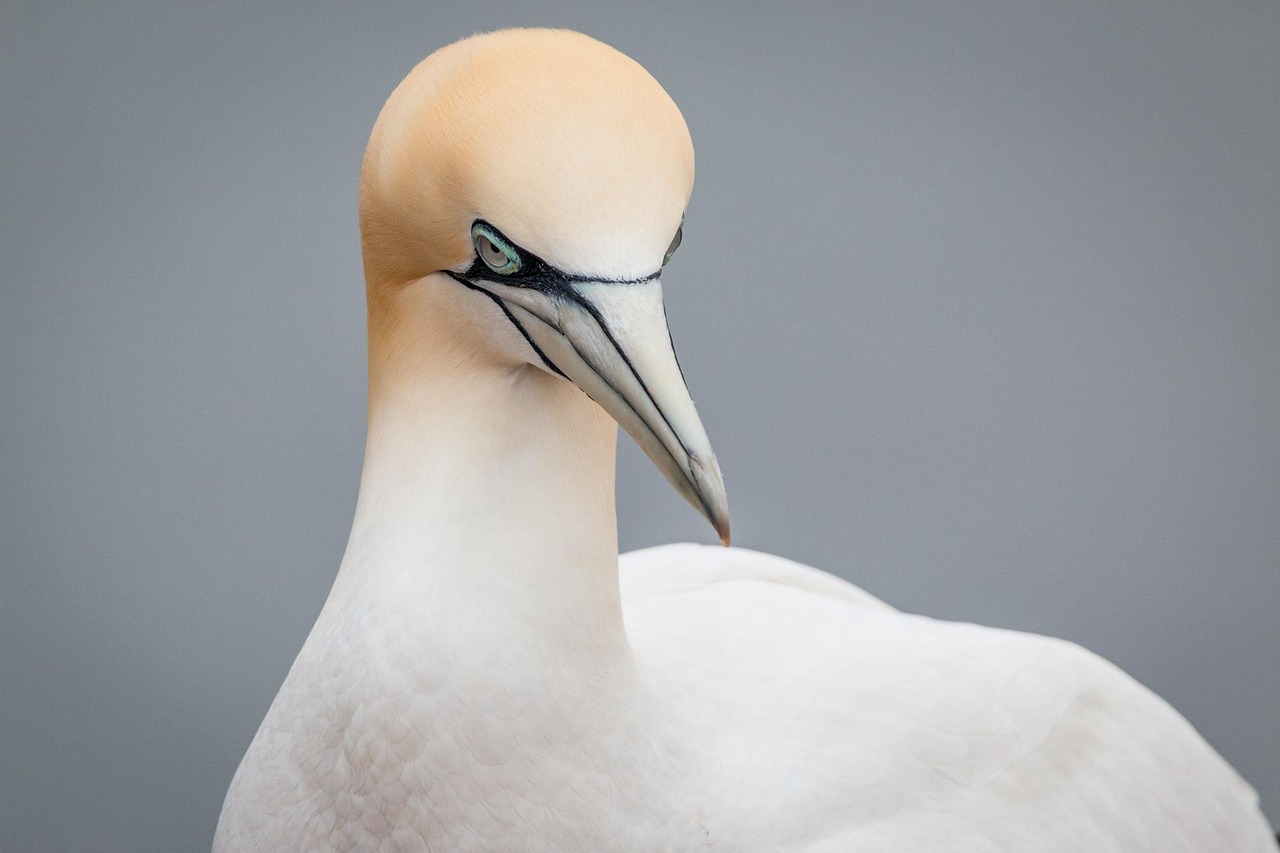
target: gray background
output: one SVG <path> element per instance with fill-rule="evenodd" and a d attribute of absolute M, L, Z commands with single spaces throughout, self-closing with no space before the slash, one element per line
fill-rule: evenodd
<path fill-rule="evenodd" d="M 0 26 L 0 851 L 207 850 L 226 784 L 323 601 L 342 552 L 355 496 L 364 429 L 364 310 L 355 216 L 356 169 L 382 100 L 418 58 L 469 32 L 517 23 L 570 25 L 613 43 L 646 65 L 681 104 L 698 146 L 698 181 L 682 251 L 665 276 L 675 339 L 729 482 L 737 543 L 828 567 L 907 610 L 1067 636 L 1111 658 L 1169 699 L 1258 787 L 1273 818 L 1280 808 L 1280 3 L 1063 4 L 657 5 L 546 4 L 534 13 L 499 4 L 6 3 Z M 624 547 L 713 537 L 627 440 L 622 443 L 619 496 Z"/>

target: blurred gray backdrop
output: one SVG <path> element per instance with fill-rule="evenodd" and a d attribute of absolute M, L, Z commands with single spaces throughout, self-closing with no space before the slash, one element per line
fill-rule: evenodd
<path fill-rule="evenodd" d="M 343 550 L 356 490 L 364 430 L 364 309 L 355 209 L 358 163 L 382 101 L 414 63 L 439 46 L 478 30 L 529 24 L 575 27 L 615 45 L 648 67 L 683 108 L 698 150 L 698 179 L 682 250 L 664 278 L 675 341 L 729 483 L 736 543 L 827 567 L 905 610 L 1065 636 L 1109 657 L 1174 703 L 1259 790 L 1273 820 L 1280 816 L 1280 66 L 1280 5 L 1274 2 L 753 4 L 441 3 L 4 3 L 0 8 L 0 851 L 205 851 L 230 777 L 321 605 Z M 714 537 L 623 436 L 619 495 L 624 547 Z"/>

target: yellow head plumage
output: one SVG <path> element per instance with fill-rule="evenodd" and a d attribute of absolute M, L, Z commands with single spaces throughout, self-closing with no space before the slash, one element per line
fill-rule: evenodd
<path fill-rule="evenodd" d="M 381 280 L 406 281 L 465 264 L 472 253 L 469 227 L 476 217 L 495 222 L 508 236 L 564 269 L 585 274 L 625 277 L 655 270 L 679 223 L 693 184 L 693 148 L 684 120 L 671 98 L 643 67 L 615 49 L 580 33 L 563 30 L 515 29 L 474 36 L 439 49 L 416 67 L 392 94 L 376 122 L 366 153 L 361 178 L 361 227 L 366 260 Z"/>

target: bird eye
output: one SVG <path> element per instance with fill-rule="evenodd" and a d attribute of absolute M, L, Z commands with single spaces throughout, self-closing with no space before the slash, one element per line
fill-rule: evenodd
<path fill-rule="evenodd" d="M 683 220 L 678 228 L 665 254 L 662 264 L 665 266 L 669 261 L 681 244 L 683 227 Z"/>
<path fill-rule="evenodd" d="M 512 275 L 522 267 L 519 253 L 495 232 L 478 222 L 472 229 L 473 243 L 478 256 L 492 271 L 501 275 Z"/>

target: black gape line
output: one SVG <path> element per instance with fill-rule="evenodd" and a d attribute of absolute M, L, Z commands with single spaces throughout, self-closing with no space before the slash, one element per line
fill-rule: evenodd
<path fill-rule="evenodd" d="M 448 275 L 466 287 L 489 297 L 502 311 L 507 318 L 515 327 L 547 368 L 556 374 L 567 380 L 568 378 L 542 350 L 524 327 L 501 298 L 490 291 L 473 283 L 460 275 L 451 271 L 446 271 Z"/>
<path fill-rule="evenodd" d="M 593 318 L 630 371 L 687 456 L 691 456 L 680 435 L 674 428 L 598 309 L 571 286 L 575 283 L 609 284 L 622 286 L 643 284 L 659 278 L 661 269 L 643 277 L 629 279 L 607 278 L 579 275 L 565 272 L 518 245 L 492 224 L 480 218 L 472 222 L 472 230 L 478 225 L 492 231 L 520 256 L 520 268 L 511 274 L 496 273 L 477 255 L 470 267 L 461 274 L 446 270 L 450 276 L 472 289 L 479 289 L 495 300 L 545 364 L 558 375 L 568 378 L 535 343 L 527 331 L 500 298 L 486 289 L 473 283 L 478 279 L 515 287 L 526 287 L 555 298 L 570 301 L 585 311 Z M 600 376 L 620 398 L 625 400 L 625 396 L 606 377 Z"/>
<path fill-rule="evenodd" d="M 461 273 L 450 270 L 443 271 L 460 284 L 484 294 L 495 302 L 548 369 L 568 381 L 568 376 L 547 356 L 501 298 L 475 282 L 488 281 L 507 286 L 529 288 L 553 298 L 570 302 L 587 312 L 598 325 L 623 361 L 688 458 L 693 458 L 680 434 L 674 427 L 597 308 L 571 286 L 576 283 L 609 284 L 623 286 L 643 284 L 660 278 L 661 270 L 642 277 L 630 279 L 605 278 L 580 275 L 565 272 L 511 241 L 501 230 L 484 220 L 476 218 L 471 228 L 480 225 L 492 231 L 519 255 L 520 268 L 509 274 L 496 273 L 477 255 L 470 266 Z M 626 398 L 608 378 L 596 373 L 625 404 Z M 591 364 L 570 339 L 570 344 L 587 365 Z M 710 515 L 710 510 L 700 492 L 697 496 Z M 632 410 L 642 423 L 644 418 Z"/>

